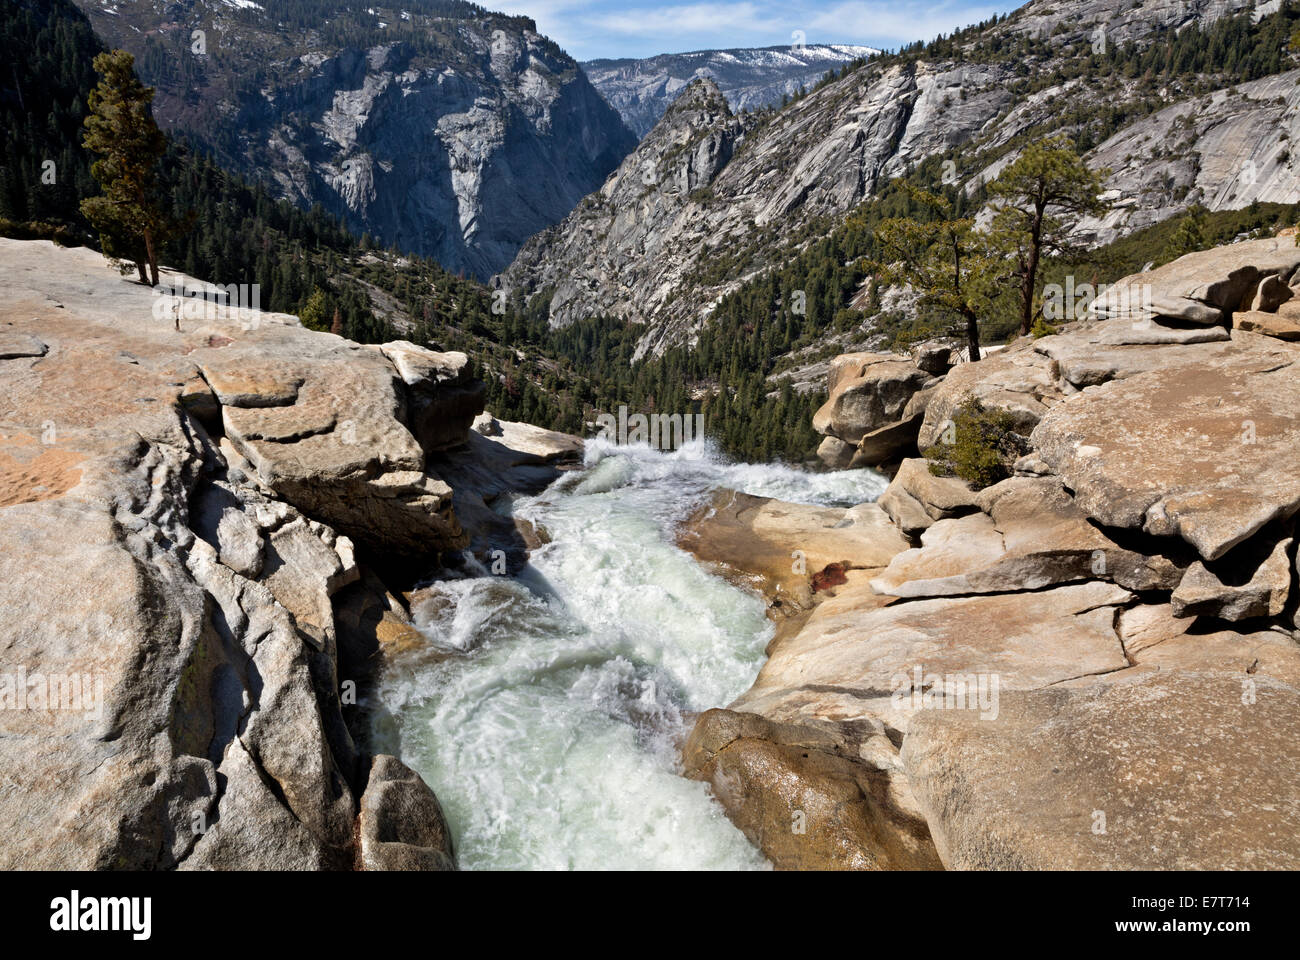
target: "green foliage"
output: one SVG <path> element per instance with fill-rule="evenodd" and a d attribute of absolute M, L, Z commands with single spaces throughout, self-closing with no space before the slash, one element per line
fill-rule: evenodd
<path fill-rule="evenodd" d="M 941 442 L 923 450 L 923 455 L 930 461 L 929 470 L 937 476 L 956 476 L 979 490 L 1010 476 L 1014 462 L 1028 451 L 1028 440 L 1014 431 L 1015 418 L 1005 410 L 985 407 L 977 398 L 969 397 L 955 411 L 952 420 L 953 443 Z"/>
<path fill-rule="evenodd" d="M 1035 320 L 1031 328 L 1030 334 L 1036 339 L 1055 334 L 1058 329 L 1050 323 L 1042 316 L 1038 316 Z"/>
<path fill-rule="evenodd" d="M 1205 234 L 1206 208 L 1196 205 L 1178 221 L 1178 225 L 1163 252 L 1164 259 L 1171 261 L 1189 253 L 1205 248 Z"/>
<path fill-rule="evenodd" d="M 959 322 L 969 347 L 972 361 L 980 358 L 979 319 L 987 314 L 996 295 L 1000 261 L 992 252 L 988 237 L 976 231 L 973 218 L 951 219 L 949 213 L 951 205 L 942 197 L 907 183 L 906 188 L 917 203 L 933 212 L 933 219 L 893 218 L 882 221 L 875 230 L 873 239 L 880 254 L 879 259 L 868 265 L 878 285 L 909 286 L 917 292 L 919 305 L 931 307 Z"/>
<path fill-rule="evenodd" d="M 332 320 L 332 316 L 325 291 L 316 287 L 299 310 L 298 315 L 303 325 L 313 330 L 322 331 L 329 331 Z"/>

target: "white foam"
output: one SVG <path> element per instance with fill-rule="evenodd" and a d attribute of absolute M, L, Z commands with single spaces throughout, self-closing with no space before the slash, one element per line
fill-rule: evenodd
<path fill-rule="evenodd" d="M 671 453 L 592 441 L 584 470 L 515 505 L 516 512 L 546 527 L 553 541 L 534 553 L 529 571 L 517 580 L 478 575 L 437 584 L 422 594 L 412 613 L 435 649 L 451 655 L 436 663 L 419 655 L 389 668 L 380 693 L 401 743 L 390 745 L 435 787 L 451 822 L 462 867 L 509 869 L 628 868 L 675 869 L 744 869 L 765 867 L 763 858 L 728 821 L 703 784 L 679 776 L 678 745 L 690 726 L 684 714 L 727 704 L 753 683 L 772 629 L 760 599 L 709 574 L 671 542 L 671 528 L 697 500 L 719 485 L 811 503 L 855 503 L 879 493 L 884 479 L 867 471 L 814 475 L 780 466 L 730 464 L 705 442 Z"/>

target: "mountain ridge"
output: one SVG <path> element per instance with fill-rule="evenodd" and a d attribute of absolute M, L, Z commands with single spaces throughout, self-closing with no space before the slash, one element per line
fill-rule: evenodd
<path fill-rule="evenodd" d="M 796 44 L 769 47 L 709 49 L 641 58 L 602 58 L 583 61 L 580 66 L 637 136 L 643 138 L 659 120 L 669 104 L 693 80 L 709 76 L 718 84 L 733 110 L 739 112 L 772 106 L 821 80 L 827 71 L 881 52 L 873 47 L 851 44 Z"/>
<path fill-rule="evenodd" d="M 1011 14 L 933 42 L 874 59 L 749 125 L 728 162 L 714 171 L 707 191 L 682 199 L 671 174 L 631 198 L 635 209 L 607 203 L 645 162 L 679 164 L 662 146 L 673 137 L 656 127 L 596 195 L 579 205 L 564 222 L 529 241 L 495 283 L 525 301 L 549 297 L 548 316 L 556 327 L 601 314 L 640 325 L 638 357 L 692 341 L 721 298 L 781 264 L 927 158 L 944 156 L 953 162 L 944 177 L 976 194 L 1031 139 L 1063 132 L 1076 138 L 1094 166 L 1123 154 L 1135 159 L 1109 183 L 1118 202 L 1107 219 L 1079 224 L 1081 233 L 1101 244 L 1155 222 L 1141 211 L 1148 205 L 1164 220 L 1200 202 L 1212 210 L 1241 207 L 1255 200 L 1300 201 L 1300 173 L 1287 156 L 1264 166 L 1279 122 L 1289 127 L 1300 104 L 1285 77 L 1294 60 L 1268 38 L 1289 36 L 1293 8 L 1281 5 L 1263 28 L 1252 5 L 1241 0 L 1188 4 L 1151 0 L 1136 7 L 1092 0 L 1051 4 L 1035 0 Z M 1172 113 L 1152 128 L 1141 123 L 1174 103 L 1193 104 L 1209 95 L 1215 108 L 1177 122 L 1185 136 L 1174 138 Z M 1259 153 L 1256 178 L 1232 190 L 1239 173 L 1229 158 Z M 1243 79 L 1269 90 L 1258 97 Z"/>

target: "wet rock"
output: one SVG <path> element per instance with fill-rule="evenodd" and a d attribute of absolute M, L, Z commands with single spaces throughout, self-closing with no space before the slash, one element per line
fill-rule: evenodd
<path fill-rule="evenodd" d="M 445 871 L 457 869 L 450 831 L 437 798 L 421 778 L 395 757 L 379 754 L 372 761 L 368 783 L 360 801 L 359 826 L 361 863 L 366 871 L 395 870 Z"/>
<path fill-rule="evenodd" d="M 769 613 L 778 618 L 805 611 L 813 602 L 812 578 L 834 563 L 845 569 L 878 569 L 908 545 L 877 506 L 866 503 L 850 510 L 787 503 L 721 489 L 683 524 L 678 535 L 678 545 L 706 564 L 712 564 L 734 580 L 761 591 L 770 603 Z"/>

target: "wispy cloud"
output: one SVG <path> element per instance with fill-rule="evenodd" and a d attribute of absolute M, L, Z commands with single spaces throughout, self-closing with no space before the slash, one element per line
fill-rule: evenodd
<path fill-rule="evenodd" d="M 934 36 L 1015 8 L 1014 0 L 996 3 L 961 0 L 845 0 L 836 3 L 813 0 L 722 0 L 687 3 L 657 3 L 641 0 L 488 0 L 487 6 L 505 12 L 533 17 L 541 30 L 579 59 L 632 56 L 734 46 L 769 46 L 790 43 L 795 31 L 801 31 L 808 43 L 835 42 L 891 47 Z"/>

